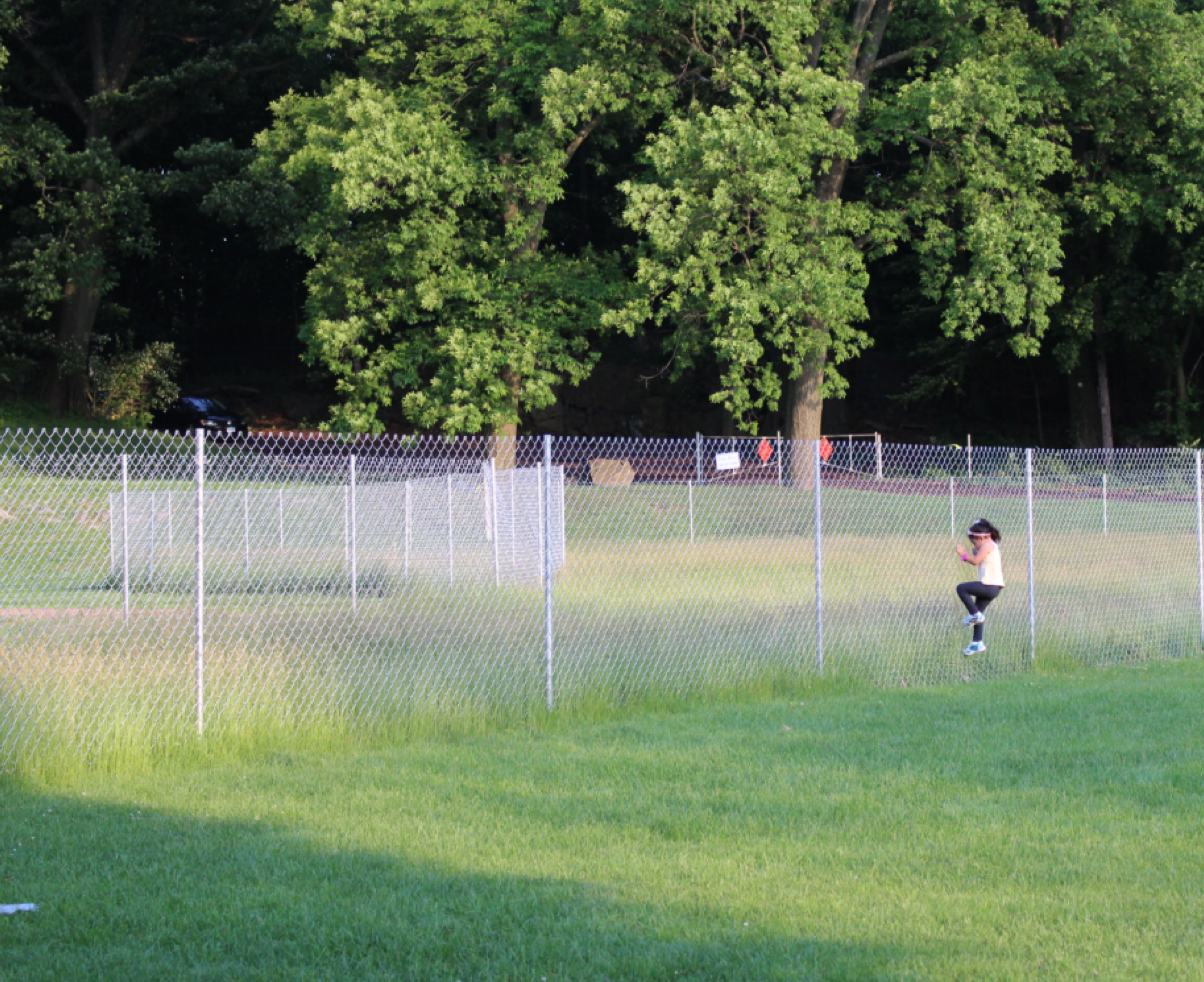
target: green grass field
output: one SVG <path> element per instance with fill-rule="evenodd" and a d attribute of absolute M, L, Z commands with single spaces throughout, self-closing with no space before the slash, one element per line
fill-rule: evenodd
<path fill-rule="evenodd" d="M 65 775 L 53 783 L 0 777 L 0 903 L 35 902 L 39 911 L 0 918 L 0 979 L 6 980 L 570 980 L 924 980 L 1184 980 L 1204 977 L 1204 747 L 1195 736 L 1204 692 L 1204 660 L 1024 675 L 930 688 L 887 689 L 817 683 L 775 698 L 572 715 L 384 745 L 254 754 L 207 753 L 137 772 Z"/>

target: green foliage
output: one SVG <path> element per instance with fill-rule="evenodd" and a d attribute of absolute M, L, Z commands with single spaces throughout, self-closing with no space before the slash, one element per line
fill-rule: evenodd
<path fill-rule="evenodd" d="M 633 334 L 644 322 L 673 325 L 668 346 L 678 371 L 692 367 L 706 354 L 721 365 L 720 385 L 712 397 L 755 432 L 754 410 L 778 407 L 784 375 L 797 376 L 805 361 L 834 348 L 836 365 L 867 346 L 870 337 L 854 326 L 867 316 L 862 297 L 868 277 L 856 239 L 881 225 L 865 204 L 818 200 L 814 188 L 834 156 L 850 156 L 857 150 L 850 130 L 831 128 L 826 117 L 841 101 L 855 98 L 854 87 L 797 65 L 797 39 L 784 29 L 788 43 L 772 60 L 759 61 L 745 49 L 734 54 L 724 70 L 732 79 L 722 105 L 694 107 L 668 121 L 645 148 L 654 181 L 629 181 L 621 188 L 627 196 L 626 221 L 646 238 L 636 277 L 643 293 L 607 320 Z M 831 372 L 832 392 L 841 391 L 841 377 Z"/>
<path fill-rule="evenodd" d="M 704 351 L 721 365 L 721 380 L 714 397 L 755 432 L 756 410 L 779 408 L 785 379 L 799 378 L 808 364 L 824 367 L 824 394 L 843 395 L 846 387 L 837 367 L 873 342 L 863 327 L 869 260 L 883 257 L 906 241 L 918 256 L 923 290 L 942 309 L 945 331 L 972 340 L 987 317 L 1008 325 L 1018 354 L 1033 355 L 1049 322 L 1049 307 L 1060 299 L 1061 224 L 1049 182 L 1070 166 L 1062 134 L 1043 129 L 1053 88 L 1046 68 L 1028 63 L 1043 41 L 1016 12 L 986 3 L 897 5 L 869 0 L 859 3 L 712 3 L 695 26 L 684 75 L 697 74 L 676 112 L 647 142 L 648 180 L 628 182 L 626 219 L 646 240 L 637 276 L 644 295 L 608 320 L 631 331 L 646 321 L 674 326 L 668 344 L 680 369 L 692 366 Z"/>
<path fill-rule="evenodd" d="M 141 426 L 149 426 L 153 413 L 170 405 L 179 395 L 179 388 L 174 379 L 180 368 L 180 359 L 171 343 L 154 342 L 139 350 L 118 353 L 108 358 L 94 356 L 92 360 L 92 376 L 94 395 L 94 414 L 103 419 L 117 421 L 132 421 Z"/>
<path fill-rule="evenodd" d="M 981 29 L 960 39 L 929 66 L 881 96 L 871 108 L 871 142 L 906 150 L 909 167 L 900 180 L 875 182 L 874 199 L 905 214 L 907 233 L 920 267 L 922 291 L 939 306 L 946 334 L 973 341 L 991 320 L 1003 322 L 1016 355 L 1035 356 L 1049 323 L 1051 306 L 1060 300 L 1063 222 L 1050 181 L 1068 172 L 1070 159 L 1061 128 L 1042 125 L 1063 100 L 1053 73 L 1038 58 L 1046 46 L 1022 17 L 1007 9 L 983 12 Z"/>
<path fill-rule="evenodd" d="M 114 256 L 149 255 L 154 247 L 146 195 L 146 180 L 136 169 L 122 164 L 105 141 L 95 141 L 82 151 L 73 150 L 67 141 L 51 131 L 43 130 L 47 138 L 40 148 L 27 145 L 22 159 L 26 178 L 39 188 L 39 196 L 32 205 L 19 209 L 14 219 L 23 234 L 11 242 L 1 285 L 24 296 L 26 317 L 35 320 L 48 321 L 63 298 L 67 283 L 93 283 L 103 295 L 116 283 Z M 63 350 L 61 358 L 71 358 L 71 353 Z"/>
<path fill-rule="evenodd" d="M 276 124 L 259 138 L 261 158 L 250 179 L 265 186 L 282 177 L 301 201 L 296 243 L 314 261 L 304 331 L 311 361 L 335 373 L 343 403 L 331 424 L 336 429 L 380 429 L 379 411 L 403 392 L 402 407 L 415 424 L 455 433 L 513 425 L 521 411 L 549 406 L 560 383 L 581 381 L 597 359 L 588 337 L 624 289 L 615 259 L 589 249 L 569 255 L 545 239 L 546 209 L 563 197 L 564 170 L 586 140 L 615 121 L 637 121 L 656 108 L 664 74 L 640 42 L 655 5 L 553 2 L 538 7 L 499 0 L 469 6 L 359 1 L 331 6 L 302 2 L 291 5 L 286 14 L 307 28 L 307 44 L 353 54 L 355 70 L 337 74 L 318 95 L 291 94 L 274 105 Z M 250 185 L 236 182 L 214 198 L 242 195 Z"/>
<path fill-rule="evenodd" d="M 7 0 L 0 9 L 0 39 L 7 43 L 7 64 L 0 48 L 0 81 L 7 101 L 18 95 L 21 103 L 0 109 L 0 180 L 14 186 L 16 204 L 0 270 L 0 290 L 20 300 L 23 311 L 17 322 L 25 334 L 40 335 L 48 318 L 59 317 L 51 346 L 52 391 L 67 383 L 73 393 L 82 396 L 94 326 L 101 299 L 116 286 L 121 261 L 151 255 L 159 245 L 152 225 L 150 199 L 172 183 L 158 140 L 187 142 L 189 133 L 235 100 L 248 75 L 264 71 L 266 60 L 288 54 L 280 34 L 263 30 L 271 21 L 263 4 L 246 0 L 218 5 L 188 0 L 149 4 L 126 0 L 103 4 L 62 4 L 28 0 Z"/>

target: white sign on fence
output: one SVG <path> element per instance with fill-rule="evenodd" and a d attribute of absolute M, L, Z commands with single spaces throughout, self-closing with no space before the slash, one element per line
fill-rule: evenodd
<path fill-rule="evenodd" d="M 739 469 L 741 465 L 740 456 L 738 452 L 716 453 L 716 469 L 720 471 Z"/>

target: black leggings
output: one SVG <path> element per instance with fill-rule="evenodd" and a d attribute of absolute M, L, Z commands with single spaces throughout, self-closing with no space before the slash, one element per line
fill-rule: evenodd
<path fill-rule="evenodd" d="M 990 603 L 997 598 L 1003 588 L 996 585 L 989 585 L 976 581 L 960 583 L 956 588 L 957 595 L 970 614 L 983 613 Z M 979 623 L 973 626 L 973 640 L 980 643 L 983 638 L 983 624 Z"/>

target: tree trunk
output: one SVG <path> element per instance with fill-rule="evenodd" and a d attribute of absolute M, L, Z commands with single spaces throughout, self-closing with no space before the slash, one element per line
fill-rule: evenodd
<path fill-rule="evenodd" d="M 798 378 L 793 380 L 789 404 L 788 429 L 792 442 L 790 464 L 791 481 L 796 487 L 811 488 L 814 479 L 813 454 L 809 442 L 821 439 L 822 399 L 821 391 L 826 361 L 826 352 L 821 350 L 816 358 L 807 362 Z"/>
<path fill-rule="evenodd" d="M 1101 431 L 1101 444 L 1103 448 L 1108 449 L 1114 448 L 1111 406 L 1106 355 L 1102 347 L 1097 343 L 1097 356 L 1096 360 L 1098 400 Z"/>
<path fill-rule="evenodd" d="M 494 459 L 495 470 L 507 470 L 517 467 L 517 438 L 518 432 L 517 417 L 519 405 L 520 379 L 513 369 L 508 368 L 503 371 L 503 379 L 511 393 L 515 415 L 515 420 L 499 425 L 495 425 L 493 429 L 491 453 Z"/>
<path fill-rule="evenodd" d="M 64 285 L 56 337 L 55 363 L 51 375 L 48 393 L 52 411 L 58 414 L 86 411 L 89 385 L 88 361 L 95 322 L 101 299 L 106 241 L 102 231 L 94 229 L 74 237 L 71 250 L 76 263 L 76 272 Z M 78 190 L 79 195 L 99 196 L 104 189 L 93 179 L 85 179 Z"/>
<path fill-rule="evenodd" d="M 1175 368 L 1175 389 L 1176 395 L 1175 416 L 1176 434 L 1181 439 L 1186 437 L 1188 393 L 1189 395 L 1187 374 L 1185 368 L 1185 360 L 1194 333 L 1195 319 L 1193 315 L 1188 321 L 1188 325 L 1182 341 L 1178 347 Z"/>
<path fill-rule="evenodd" d="M 57 339 L 56 363 L 50 379 L 50 400 L 52 411 L 61 415 L 70 412 L 83 412 L 87 410 L 89 381 L 88 358 L 93 329 L 101 297 L 101 291 L 96 277 L 89 277 L 82 282 L 70 281 L 66 284 L 60 312 Z"/>
<path fill-rule="evenodd" d="M 1074 446 L 1080 449 L 1098 447 L 1101 442 L 1099 427 L 1098 396 L 1096 383 L 1097 379 L 1096 371 L 1081 362 L 1069 377 L 1069 400 L 1071 412 L 1071 427 Z"/>

